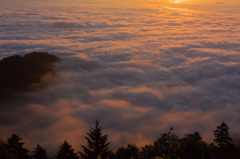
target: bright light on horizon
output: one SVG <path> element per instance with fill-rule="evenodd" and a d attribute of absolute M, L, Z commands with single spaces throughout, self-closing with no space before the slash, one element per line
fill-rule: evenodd
<path fill-rule="evenodd" d="M 187 2 L 189 0 L 170 0 L 170 2 L 175 4 Z"/>

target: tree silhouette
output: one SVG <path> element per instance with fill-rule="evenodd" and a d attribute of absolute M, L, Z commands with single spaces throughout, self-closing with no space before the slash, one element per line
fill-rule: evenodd
<path fill-rule="evenodd" d="M 18 156 L 11 154 L 13 153 L 9 153 L 7 150 L 1 149 L 0 150 L 0 159 L 16 159 L 17 157 Z"/>
<path fill-rule="evenodd" d="M 0 159 L 14 159 L 17 157 L 7 151 L 7 149 L 3 149 L 3 144 L 1 140 L 0 141 Z"/>
<path fill-rule="evenodd" d="M 177 154 L 176 153 L 177 148 L 179 144 L 179 140 L 178 136 L 171 132 L 173 130 L 172 126 L 169 131 L 167 133 L 159 134 L 162 136 L 156 141 L 155 141 L 153 146 L 154 146 L 155 155 L 157 155 L 154 157 L 161 156 L 163 158 L 169 158 L 167 157 L 174 158 L 175 158 Z"/>
<path fill-rule="evenodd" d="M 240 158 L 239 150 L 236 147 L 234 143 L 233 145 L 233 140 L 229 135 L 229 128 L 227 124 L 223 122 L 222 123 L 219 127 L 218 125 L 216 130 L 213 130 L 215 138 L 214 140 L 218 145 L 219 146 L 215 146 L 212 142 L 211 147 L 213 154 L 214 157 L 215 155 L 215 158 L 222 159 L 226 159 L 231 158 L 236 159 Z"/>
<path fill-rule="evenodd" d="M 6 138 L 8 139 L 8 144 L 3 144 L 3 149 L 5 149 L 10 153 L 17 157 L 17 159 L 27 159 L 31 157 L 27 154 L 30 151 L 25 148 L 23 148 L 24 143 L 19 141 L 23 139 L 18 136 L 20 135 L 12 134 L 10 138 Z"/>
<path fill-rule="evenodd" d="M 137 148 L 135 144 L 127 144 L 127 146 L 125 147 L 121 146 L 123 147 L 118 148 L 118 149 L 115 154 L 114 157 L 110 158 L 113 159 L 130 159 L 132 158 L 136 159 L 140 159 L 140 151 L 138 147 Z"/>
<path fill-rule="evenodd" d="M 65 140 L 63 144 L 61 145 L 60 146 L 59 150 L 56 156 L 57 159 L 78 159 L 77 153 L 74 153 L 74 150 L 71 145 L 68 144 L 66 140 Z"/>
<path fill-rule="evenodd" d="M 140 153 L 142 158 L 145 159 L 153 158 L 157 156 L 156 154 L 157 154 L 155 151 L 154 147 L 151 143 L 150 145 L 146 145 L 143 147 L 141 149 Z"/>
<path fill-rule="evenodd" d="M 84 138 L 88 141 L 88 146 L 86 147 L 82 145 L 81 145 L 83 149 L 84 153 L 83 153 L 79 151 L 79 153 L 83 159 L 95 159 L 100 155 L 102 159 L 105 159 L 110 155 L 111 151 L 110 152 L 108 145 L 109 147 L 110 142 L 107 142 L 108 136 L 109 135 L 102 135 L 101 131 L 103 130 L 99 125 L 99 120 L 96 120 L 95 124 L 95 128 L 91 128 L 89 129 L 89 133 L 86 134 L 89 136 Z"/>
<path fill-rule="evenodd" d="M 214 140 L 220 147 L 223 144 L 233 143 L 233 139 L 230 137 L 229 136 L 229 128 L 227 124 L 223 122 L 222 123 L 219 127 L 218 125 L 216 130 L 213 130 L 215 138 Z"/>
<path fill-rule="evenodd" d="M 210 154 L 208 144 L 203 141 L 202 142 L 202 138 L 198 132 L 196 132 L 192 134 L 186 134 L 184 138 L 180 139 L 180 144 L 178 150 L 178 157 L 180 157 L 184 159 L 202 159 L 203 157 L 208 158 L 210 158 Z"/>
<path fill-rule="evenodd" d="M 45 149 L 44 149 L 38 144 L 36 148 L 35 148 L 33 152 L 32 150 L 33 155 L 31 156 L 35 159 L 48 159 L 47 153 Z"/>

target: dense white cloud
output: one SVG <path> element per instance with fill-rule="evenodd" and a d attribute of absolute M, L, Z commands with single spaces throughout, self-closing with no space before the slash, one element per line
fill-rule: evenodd
<path fill-rule="evenodd" d="M 0 10 L 0 58 L 15 54 L 21 55 L 33 51 L 45 51 L 63 58 L 61 62 L 57 64 L 58 72 L 55 78 L 47 81 L 48 87 L 35 93 L 27 94 L 29 98 L 2 104 L 0 114 L 1 135 L 5 138 L 14 132 L 20 134 L 24 139 L 29 147 L 39 143 L 54 153 L 60 144 L 66 139 L 79 151 L 81 144 L 85 144 L 84 136 L 89 126 L 93 126 L 94 120 L 98 118 L 112 143 L 112 147 L 117 147 L 128 142 L 135 142 L 138 146 L 154 141 L 162 133 L 172 126 L 178 135 L 199 131 L 205 140 L 210 142 L 213 138 L 212 130 L 224 120 L 229 125 L 233 134 L 237 134 L 240 130 L 237 126 L 240 120 L 239 116 L 240 110 L 240 69 L 239 56 L 240 51 L 239 8 L 228 3 L 225 8 L 215 2 L 207 5 L 203 4 L 173 4 L 160 2 L 148 3 L 142 3 L 131 2 L 130 5 L 125 3 L 91 3 L 87 4 L 74 2 L 69 3 L 59 2 L 37 2 L 29 1 L 20 5 L 19 1 L 13 5 L 3 0 Z"/>

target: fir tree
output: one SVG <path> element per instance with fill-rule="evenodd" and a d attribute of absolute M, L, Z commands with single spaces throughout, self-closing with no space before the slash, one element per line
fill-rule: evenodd
<path fill-rule="evenodd" d="M 213 153 L 214 153 L 215 158 L 222 159 L 238 159 L 240 155 L 238 150 L 233 142 L 233 140 L 229 135 L 229 128 L 227 124 L 223 122 L 222 123 L 219 127 L 218 125 L 217 128 L 214 132 L 215 139 L 214 140 L 218 145 L 219 146 L 214 146 L 214 144 L 211 145 Z"/>
<path fill-rule="evenodd" d="M 45 149 L 44 149 L 38 144 L 36 148 L 35 148 L 33 152 L 32 150 L 33 155 L 31 156 L 35 159 L 48 159 L 47 153 Z"/>
<path fill-rule="evenodd" d="M 214 141 L 220 146 L 223 144 L 228 144 L 233 142 L 233 140 L 230 136 L 229 138 L 229 128 L 227 124 L 223 122 L 222 123 L 219 127 L 218 125 L 216 130 L 212 130 L 214 131 L 214 135 L 215 137 Z"/>
<path fill-rule="evenodd" d="M 78 159 L 77 153 L 74 153 L 74 149 L 72 149 L 72 146 L 68 144 L 66 140 L 65 140 L 63 144 L 59 146 L 61 147 L 60 148 L 56 156 L 57 159 Z"/>
<path fill-rule="evenodd" d="M 19 159 L 27 159 L 31 157 L 27 154 L 30 151 L 25 148 L 23 148 L 24 143 L 19 141 L 23 139 L 18 136 L 20 135 L 12 134 L 13 135 L 9 138 L 7 138 L 8 140 L 8 144 L 3 144 L 3 149 L 5 149 L 10 153 L 17 157 Z"/>
<path fill-rule="evenodd" d="M 79 151 L 79 153 L 83 159 L 97 159 L 98 155 L 100 155 L 102 159 L 105 159 L 110 155 L 111 151 L 110 152 L 108 145 L 109 147 L 110 142 L 107 142 L 108 136 L 109 135 L 104 135 L 103 137 L 101 131 L 103 130 L 99 125 L 99 120 L 96 120 L 95 124 L 95 128 L 91 128 L 89 129 L 89 133 L 87 133 L 88 137 L 85 137 L 88 143 L 88 146 L 86 147 L 82 145 L 81 145 L 83 149 L 84 153 L 83 153 Z"/>

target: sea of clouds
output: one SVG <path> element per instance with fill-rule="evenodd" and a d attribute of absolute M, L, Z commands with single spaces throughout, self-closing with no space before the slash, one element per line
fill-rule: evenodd
<path fill-rule="evenodd" d="M 19 101 L 11 101 L 0 106 L 0 133 L 2 140 L 14 133 L 20 134 L 29 149 L 34 147 L 38 144 L 46 148 L 48 152 L 54 154 L 65 139 L 77 150 L 81 150 L 81 145 L 86 145 L 85 137 L 89 127 L 94 127 L 94 120 L 99 119 L 104 130 L 102 134 L 108 134 L 112 149 L 128 143 L 134 143 L 140 146 L 151 143 L 172 126 L 175 133 L 181 137 L 187 133 L 199 132 L 205 141 L 212 142 L 214 129 L 224 121 L 229 125 L 232 137 L 238 136 L 240 119 L 240 2 L 234 1 L 217 1 L 180 3 L 171 1 L 127 1 L 112 2 L 102 1 L 93 1 L 87 2 L 74 0 L 66 2 L 62 1 L 6 0 L 0 0 L 0 59 L 15 54 L 22 55 L 34 51 L 44 51 L 59 57 L 63 60 L 56 64 L 57 72 L 56 77 L 46 77 L 48 87 L 37 92 L 26 94 L 29 98 Z"/>

